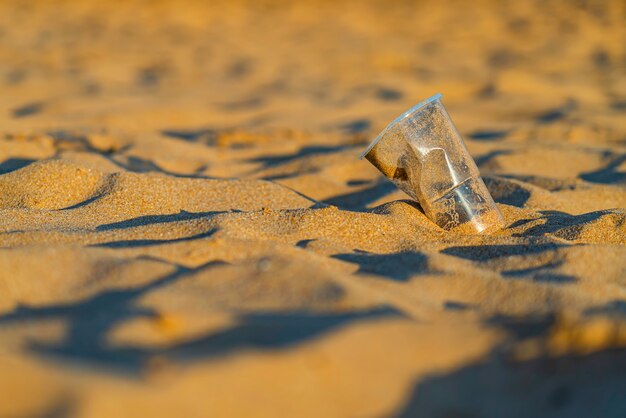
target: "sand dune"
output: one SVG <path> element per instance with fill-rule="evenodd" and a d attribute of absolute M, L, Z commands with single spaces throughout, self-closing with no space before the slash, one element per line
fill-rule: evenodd
<path fill-rule="evenodd" d="M 223 416 L 373 417 L 624 416 L 626 341 L 626 69 L 624 3 L 517 2 L 440 5 L 376 2 L 317 2 L 289 4 L 270 2 L 66 2 L 1 3 L 0 84 L 0 267 L 0 417 Z M 489 235 L 462 235 L 443 231 L 426 218 L 419 207 L 358 155 L 383 126 L 413 104 L 439 90 L 506 221 L 506 228 Z"/>

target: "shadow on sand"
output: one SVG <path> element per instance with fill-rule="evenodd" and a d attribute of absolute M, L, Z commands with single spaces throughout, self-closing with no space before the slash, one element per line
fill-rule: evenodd
<path fill-rule="evenodd" d="M 165 347 L 153 348 L 141 346 L 111 346 L 107 340 L 109 333 L 127 321 L 138 318 L 158 319 L 161 315 L 155 309 L 140 307 L 136 303 L 139 298 L 148 293 L 186 279 L 195 271 L 209 269 L 222 262 L 214 261 L 194 269 L 177 266 L 176 271 L 146 284 L 132 288 L 103 291 L 82 301 L 36 307 L 20 306 L 12 311 L 0 316 L 0 327 L 15 324 L 33 323 L 54 320 L 65 320 L 67 331 L 62 341 L 52 343 L 30 340 L 24 348 L 31 353 L 81 363 L 107 371 L 140 377 L 145 370 L 150 360 L 156 356 L 183 363 L 217 358 L 248 348 L 263 350 L 285 348 L 317 337 L 337 327 L 353 322 L 402 315 L 398 311 L 385 307 L 346 312 L 264 312 L 236 314 L 236 324 L 230 328 L 197 336 L 191 340 Z"/>
<path fill-rule="evenodd" d="M 626 368 L 626 348 L 607 348 L 588 354 L 569 354 L 554 356 L 544 349 L 543 353 L 528 360 L 517 360 L 509 348 L 530 338 L 546 343 L 554 322 L 553 316 L 543 318 L 516 319 L 505 317 L 495 317 L 487 321 L 487 325 L 501 328 L 508 337 L 483 360 L 469 364 L 453 371 L 429 376 L 415 383 L 409 399 L 393 416 L 400 418 L 417 417 L 575 417 L 585 418 L 592 416 L 612 417 L 616 418 L 626 416 L 626 380 L 623 375 Z"/>
<path fill-rule="evenodd" d="M 359 252 L 333 255 L 332 257 L 338 259 L 359 265 L 359 269 L 357 273 L 373 274 L 389 278 L 389 279 L 402 282 L 406 281 L 413 276 L 423 274 L 435 274 L 438 272 L 429 270 L 427 256 L 420 252 L 414 251 L 403 252 L 388 254 L 378 254 L 363 252 Z"/>
<path fill-rule="evenodd" d="M 336 206 L 340 208 L 355 211 L 362 210 L 366 210 L 368 205 L 396 191 L 397 189 L 395 185 L 385 179 L 380 179 L 371 186 L 367 188 L 326 199 L 323 203 Z"/>

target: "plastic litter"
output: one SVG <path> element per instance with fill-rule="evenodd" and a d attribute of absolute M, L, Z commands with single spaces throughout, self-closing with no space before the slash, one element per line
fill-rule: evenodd
<path fill-rule="evenodd" d="M 361 156 L 367 159 L 402 190 L 419 202 L 427 217 L 443 229 L 463 233 L 488 233 L 504 227 L 504 221 L 481 177 L 477 167 L 452 121 L 441 100 L 442 94 L 437 94 L 413 107 L 389 124 L 369 146 Z"/>

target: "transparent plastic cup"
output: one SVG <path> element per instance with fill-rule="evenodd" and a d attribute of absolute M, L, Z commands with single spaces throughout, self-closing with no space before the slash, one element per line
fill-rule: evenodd
<path fill-rule="evenodd" d="M 504 227 L 504 221 L 482 179 L 475 163 L 441 101 L 442 95 L 436 94 L 410 109 L 387 126 L 360 156 L 367 159 L 402 190 L 419 202 L 427 217 L 443 229 L 463 233 L 488 233 Z"/>

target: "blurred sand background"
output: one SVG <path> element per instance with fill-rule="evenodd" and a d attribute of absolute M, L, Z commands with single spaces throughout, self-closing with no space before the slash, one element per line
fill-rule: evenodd
<path fill-rule="evenodd" d="M 626 416 L 626 4 L 622 1 L 333 2 L 69 1 L 2 1 L 0 13 L 0 417 L 369 417 Z M 394 116 L 440 91 L 506 220 L 507 228 L 490 236 L 465 236 L 442 232 L 367 162 L 356 158 L 366 145 Z"/>

